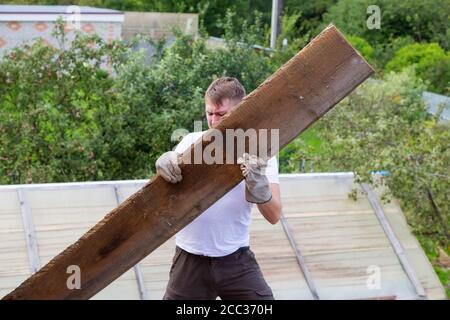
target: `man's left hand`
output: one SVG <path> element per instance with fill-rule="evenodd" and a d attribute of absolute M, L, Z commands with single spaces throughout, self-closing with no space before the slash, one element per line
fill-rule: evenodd
<path fill-rule="evenodd" d="M 243 156 L 238 159 L 237 163 L 239 164 L 246 182 L 246 190 L 245 192 L 247 201 L 253 203 L 260 204 L 265 203 L 271 200 L 272 196 L 271 189 L 267 178 L 265 174 L 265 170 L 267 165 L 265 161 L 255 155 L 249 155 L 248 153 L 244 153 Z"/>

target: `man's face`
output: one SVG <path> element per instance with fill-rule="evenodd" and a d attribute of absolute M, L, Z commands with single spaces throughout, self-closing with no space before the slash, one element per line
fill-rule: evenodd
<path fill-rule="evenodd" d="M 221 101 L 221 104 L 217 105 L 215 105 L 211 104 L 208 100 L 206 100 L 205 105 L 207 119 L 208 123 L 208 127 L 211 128 L 218 122 L 219 122 L 222 117 L 230 111 L 233 107 L 239 103 L 239 101 L 233 100 L 231 100 L 227 98 L 226 98 Z"/>

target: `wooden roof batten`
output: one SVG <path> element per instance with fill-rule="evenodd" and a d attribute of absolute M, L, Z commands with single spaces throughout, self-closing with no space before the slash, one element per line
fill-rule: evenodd
<path fill-rule="evenodd" d="M 367 183 L 362 183 L 361 186 L 363 190 L 367 195 L 368 200 L 373 209 L 376 216 L 392 247 L 397 257 L 400 262 L 402 267 L 412 284 L 416 292 L 419 299 L 425 299 L 426 295 L 425 291 L 409 261 L 407 257 L 404 249 L 401 243 L 395 233 L 390 223 L 385 214 L 381 205 L 378 200 L 377 196 L 371 187 Z"/>
<path fill-rule="evenodd" d="M 286 219 L 283 213 L 281 215 L 280 221 L 282 225 L 284 231 L 295 254 L 297 261 L 302 272 L 309 289 L 315 301 L 316 300 L 320 300 L 317 289 L 314 283 L 314 281 L 305 260 L 297 244 Z"/>

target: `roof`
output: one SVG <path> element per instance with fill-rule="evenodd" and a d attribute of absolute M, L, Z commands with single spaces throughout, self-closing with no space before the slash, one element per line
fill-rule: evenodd
<path fill-rule="evenodd" d="M 123 22 L 123 12 L 115 10 L 85 6 L 39 5 L 0 5 L 0 21 L 55 21 L 58 16 L 69 16 L 80 12 L 80 17 L 81 21 L 110 21 Z"/>
<path fill-rule="evenodd" d="M 251 232 L 251 245 L 267 281 L 272 288 L 276 299 L 312 299 L 316 296 L 321 299 L 357 299 L 394 297 L 398 299 L 419 299 L 417 286 L 423 289 L 427 299 L 445 299 L 445 292 L 430 263 L 409 228 L 397 202 L 383 204 L 377 201 L 379 190 L 369 190 L 369 196 L 361 195 L 356 202 L 348 198 L 348 192 L 353 188 L 362 188 L 353 183 L 353 176 L 349 173 L 279 175 L 284 216 L 279 224 L 271 225 L 254 208 Z M 147 180 L 120 181 L 0 186 L 0 292 L 0 297 L 11 291 L 29 276 L 32 271 L 42 266 L 76 240 L 122 201 L 145 185 Z M 167 283 L 175 245 L 172 238 L 96 295 L 93 299 L 161 299 Z M 369 284 L 370 276 L 379 272 L 380 286 L 375 288 Z M 389 227 L 394 235 L 394 241 L 389 236 Z M 416 285 L 408 272 L 418 280 Z"/>

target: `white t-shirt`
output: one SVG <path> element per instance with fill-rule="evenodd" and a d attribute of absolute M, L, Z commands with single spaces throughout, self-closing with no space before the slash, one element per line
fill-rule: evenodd
<path fill-rule="evenodd" d="M 236 186 L 189 224 L 177 233 L 176 238 L 176 245 L 184 250 L 194 254 L 215 257 L 225 256 L 232 253 L 241 247 L 245 246 L 249 246 L 249 228 L 251 221 L 251 210 L 253 204 L 246 201 L 245 196 L 245 182 L 244 180 Z M 190 147 L 206 131 L 190 133 L 184 137 L 174 150 L 180 154 Z M 278 170 L 278 163 L 275 156 L 268 160 L 266 169 L 266 173 L 269 183 L 279 183 Z"/>

